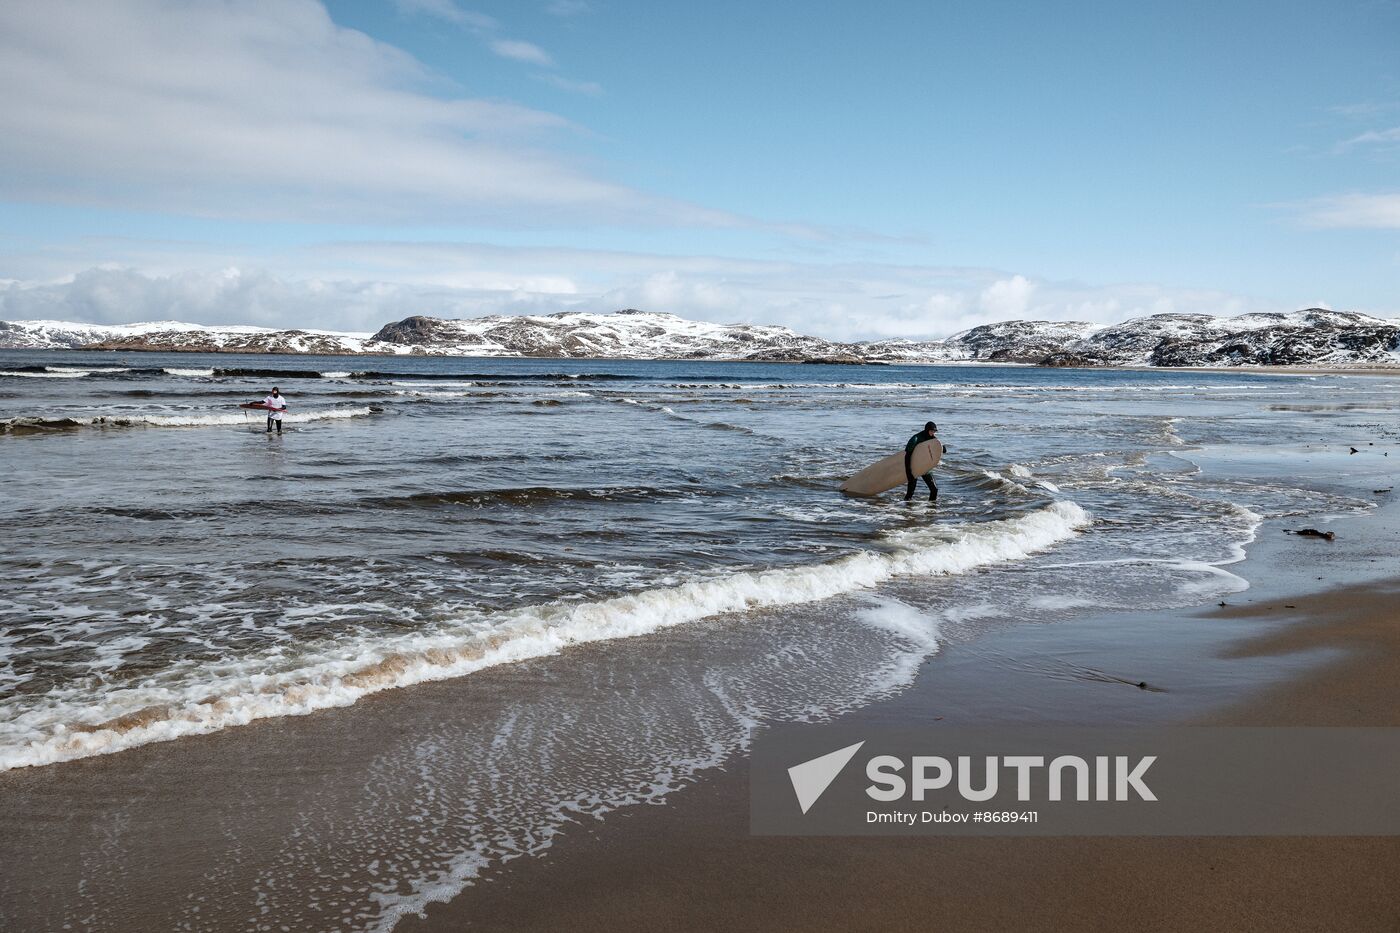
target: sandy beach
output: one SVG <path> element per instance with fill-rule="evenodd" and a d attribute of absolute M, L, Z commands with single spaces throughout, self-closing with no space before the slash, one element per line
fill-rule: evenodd
<path fill-rule="evenodd" d="M 749 836 L 746 762 L 739 759 L 658 807 L 627 811 L 603 826 L 578 826 L 548 855 L 399 924 L 400 931 L 677 929 L 958 930 L 1308 930 L 1391 931 L 1400 927 L 1400 840 L 1393 838 L 1087 838 L 937 839 L 759 838 Z M 1210 725 L 1400 726 L 1400 577 L 1382 577 L 1336 589 L 1297 593 L 1276 573 L 1287 564 L 1315 563 L 1319 556 L 1291 539 L 1284 545 L 1270 539 L 1247 574 L 1257 582 L 1238 604 L 1176 615 L 1173 625 L 1239 625 L 1246 633 L 1208 649 L 1224 666 L 1237 666 L 1232 689 L 1200 684 L 1193 692 L 1211 708 L 1180 716 L 1176 721 Z M 991 712 L 992 718 L 1039 716 L 1090 723 L 1157 716 L 1099 702 L 1092 689 L 1074 698 L 1052 697 L 1025 680 L 1002 685 L 1019 699 Z M 856 717 L 977 721 L 979 701 L 925 688 L 894 711 L 866 711 Z M 1388 569 L 1386 538 L 1372 537 L 1344 557 L 1349 573 L 1364 576 Z M 1145 646 L 1129 644 L 1095 649 L 1096 660 L 1110 669 L 1145 671 Z M 1341 524 L 1338 538 L 1384 535 L 1391 524 L 1384 518 Z"/>

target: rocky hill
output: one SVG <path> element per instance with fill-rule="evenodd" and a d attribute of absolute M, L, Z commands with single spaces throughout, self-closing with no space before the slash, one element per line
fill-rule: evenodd
<path fill-rule="evenodd" d="M 807 360 L 864 362 L 861 345 L 836 343 L 804 335 L 781 326 L 741 324 L 726 325 L 685 319 L 674 315 L 628 309 L 609 314 L 570 312 L 541 316 L 493 316 L 462 320 L 413 317 L 385 326 L 371 338 L 378 343 L 412 347 L 414 352 L 443 352 L 455 355 L 497 355 L 560 358 L 730 359 L 797 362 Z"/>
<path fill-rule="evenodd" d="M 212 326 L 173 322 L 151 322 L 120 325 L 102 325 L 49 321 L 0 322 L 0 349 L 74 349 L 191 352 L 330 354 L 361 353 L 369 340 L 370 334 L 305 330 L 285 330 L 243 325 Z M 397 352 L 391 347 L 375 352 Z"/>
<path fill-rule="evenodd" d="M 1400 322 L 1347 312 L 1311 309 L 1285 314 L 1249 314 L 1231 318 L 1163 313 L 1108 326 L 1078 322 L 1010 321 L 976 327 L 942 340 L 847 343 L 829 341 L 772 325 L 708 323 L 661 313 L 626 310 L 608 314 L 569 312 L 548 315 L 496 316 L 457 320 L 415 316 L 383 326 L 376 334 L 274 329 L 243 326 L 216 327 L 168 322 L 105 326 L 46 321 L 0 322 L 0 348 L 64 348 L 201 352 L 446 355 L 562 358 L 711 359 L 787 362 L 987 362 L 1066 366 L 1230 366 L 1251 365 L 1400 366 Z"/>

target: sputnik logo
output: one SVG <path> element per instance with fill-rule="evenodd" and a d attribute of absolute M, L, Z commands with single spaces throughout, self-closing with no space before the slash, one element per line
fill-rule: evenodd
<path fill-rule="evenodd" d="M 788 771 L 801 811 L 805 815 L 865 743 L 862 741 L 791 767 Z"/>

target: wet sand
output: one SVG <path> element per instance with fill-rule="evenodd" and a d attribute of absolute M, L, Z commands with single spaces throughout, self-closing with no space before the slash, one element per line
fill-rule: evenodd
<path fill-rule="evenodd" d="M 1400 930 L 1400 838 L 993 838 L 927 839 L 761 838 L 749 836 L 746 761 L 667 799 L 666 805 L 620 812 L 563 840 L 551 852 L 428 910 L 426 919 L 406 917 L 397 930 L 773 930 L 1007 930 Z M 1186 717 L 1185 721 L 1222 725 L 1397 726 L 1400 714 L 1400 578 L 1294 597 L 1279 589 L 1246 594 L 1253 601 L 1193 615 L 1195 622 L 1238 625 L 1251 634 L 1216 652 L 1225 665 L 1300 661 L 1289 677 L 1209 714 Z M 1085 706 L 1086 721 L 1099 718 Z"/>

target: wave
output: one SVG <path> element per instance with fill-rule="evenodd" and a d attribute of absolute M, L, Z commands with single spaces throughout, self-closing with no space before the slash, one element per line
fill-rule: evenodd
<path fill-rule="evenodd" d="M 248 424 L 249 416 L 239 412 L 212 414 L 167 414 L 105 415 L 47 418 L 41 417 L 18 417 L 0 420 L 0 434 L 20 435 L 91 428 L 124 427 L 186 427 Z M 334 409 L 285 415 L 284 422 L 297 423 L 368 416 L 383 410 L 368 406 Z"/>
<path fill-rule="evenodd" d="M 607 399 L 610 401 L 623 403 L 664 415 L 675 420 L 684 422 L 708 429 L 739 433 L 775 443 L 788 443 L 787 439 L 757 431 L 751 428 L 723 421 L 711 421 L 682 414 L 665 405 L 653 404 L 622 396 L 618 396 Z"/>
<path fill-rule="evenodd" d="M 669 389 L 740 390 L 836 389 L 863 390 L 907 389 L 930 390 L 948 390 L 966 387 L 954 384 L 935 384 L 904 382 L 855 383 L 849 382 L 719 382 L 696 381 L 692 382 L 661 382 L 658 387 Z M 709 377 L 693 377 L 698 381 Z M 667 378 L 686 379 L 682 376 Z"/>
<path fill-rule="evenodd" d="M 637 636 L 715 616 L 812 602 L 867 589 L 900 575 L 955 575 L 991 564 L 1022 559 L 1075 536 L 1090 520 L 1078 505 L 1062 500 L 1018 517 L 983 523 L 885 533 L 879 550 L 858 551 L 825 563 L 761 571 L 746 571 L 585 603 L 561 601 L 500 612 L 470 613 L 426 631 L 387 636 L 361 635 L 306 648 L 304 656 L 291 660 L 281 653 L 195 665 L 155 675 L 138 685 L 110 690 L 97 705 L 80 693 L 71 702 L 50 693 L 39 708 L 6 717 L 0 749 L 0 770 L 50 764 L 243 725 L 258 719 L 295 715 L 351 705 L 367 695 L 420 683 L 460 677 L 488 667 L 559 653 L 572 645 Z"/>
<path fill-rule="evenodd" d="M 484 506 L 501 504 L 519 506 L 555 503 L 562 501 L 599 501 L 639 503 L 678 498 L 690 498 L 711 493 L 702 487 L 659 488 L 642 486 L 581 488 L 533 486 L 508 488 L 425 492 L 401 496 L 371 497 L 359 500 L 363 505 L 391 509 L 432 508 L 443 505 Z"/>
<path fill-rule="evenodd" d="M 611 373 L 563 373 L 559 372 L 539 373 L 461 373 L 382 371 L 357 371 L 349 374 L 352 378 L 370 380 L 405 380 L 456 381 L 473 382 L 481 380 L 489 380 L 491 384 L 546 381 L 558 382 L 563 381 L 648 381 L 655 377 L 643 375 Z"/>
<path fill-rule="evenodd" d="M 86 367 L 70 366 L 20 365 L 0 372 L 0 376 L 23 378 L 72 378 L 95 377 L 132 378 L 164 374 L 166 370 L 154 368 L 103 366 Z"/>
<path fill-rule="evenodd" d="M 988 470 L 981 472 L 981 476 L 990 481 L 1000 488 L 1028 495 L 1035 495 L 1034 490 L 1026 484 L 1010 478 L 996 471 Z M 1059 487 L 1048 480 L 1036 479 L 1023 467 L 1013 465 L 1010 471 L 1013 476 L 1017 476 L 1030 481 L 1030 485 L 1057 495 L 1060 491 Z"/>
<path fill-rule="evenodd" d="M 217 377 L 251 377 L 281 379 L 321 378 L 321 372 L 312 370 L 264 368 L 214 367 L 211 373 Z"/>
<path fill-rule="evenodd" d="M 75 378 L 90 375 L 90 370 L 66 372 L 57 372 L 45 370 L 19 369 L 0 371 L 0 377 L 27 378 Z"/>
<path fill-rule="evenodd" d="M 298 379 L 321 379 L 379 381 L 414 380 L 435 384 L 454 381 L 472 383 L 485 380 L 489 384 L 506 385 L 527 382 L 554 382 L 643 381 L 655 378 L 650 376 L 601 372 L 579 373 L 548 372 L 544 373 L 420 372 L 391 370 L 331 371 L 292 368 L 215 366 L 208 369 L 169 368 L 150 371 L 157 374 L 185 376 L 210 376 L 223 378 Z"/>

